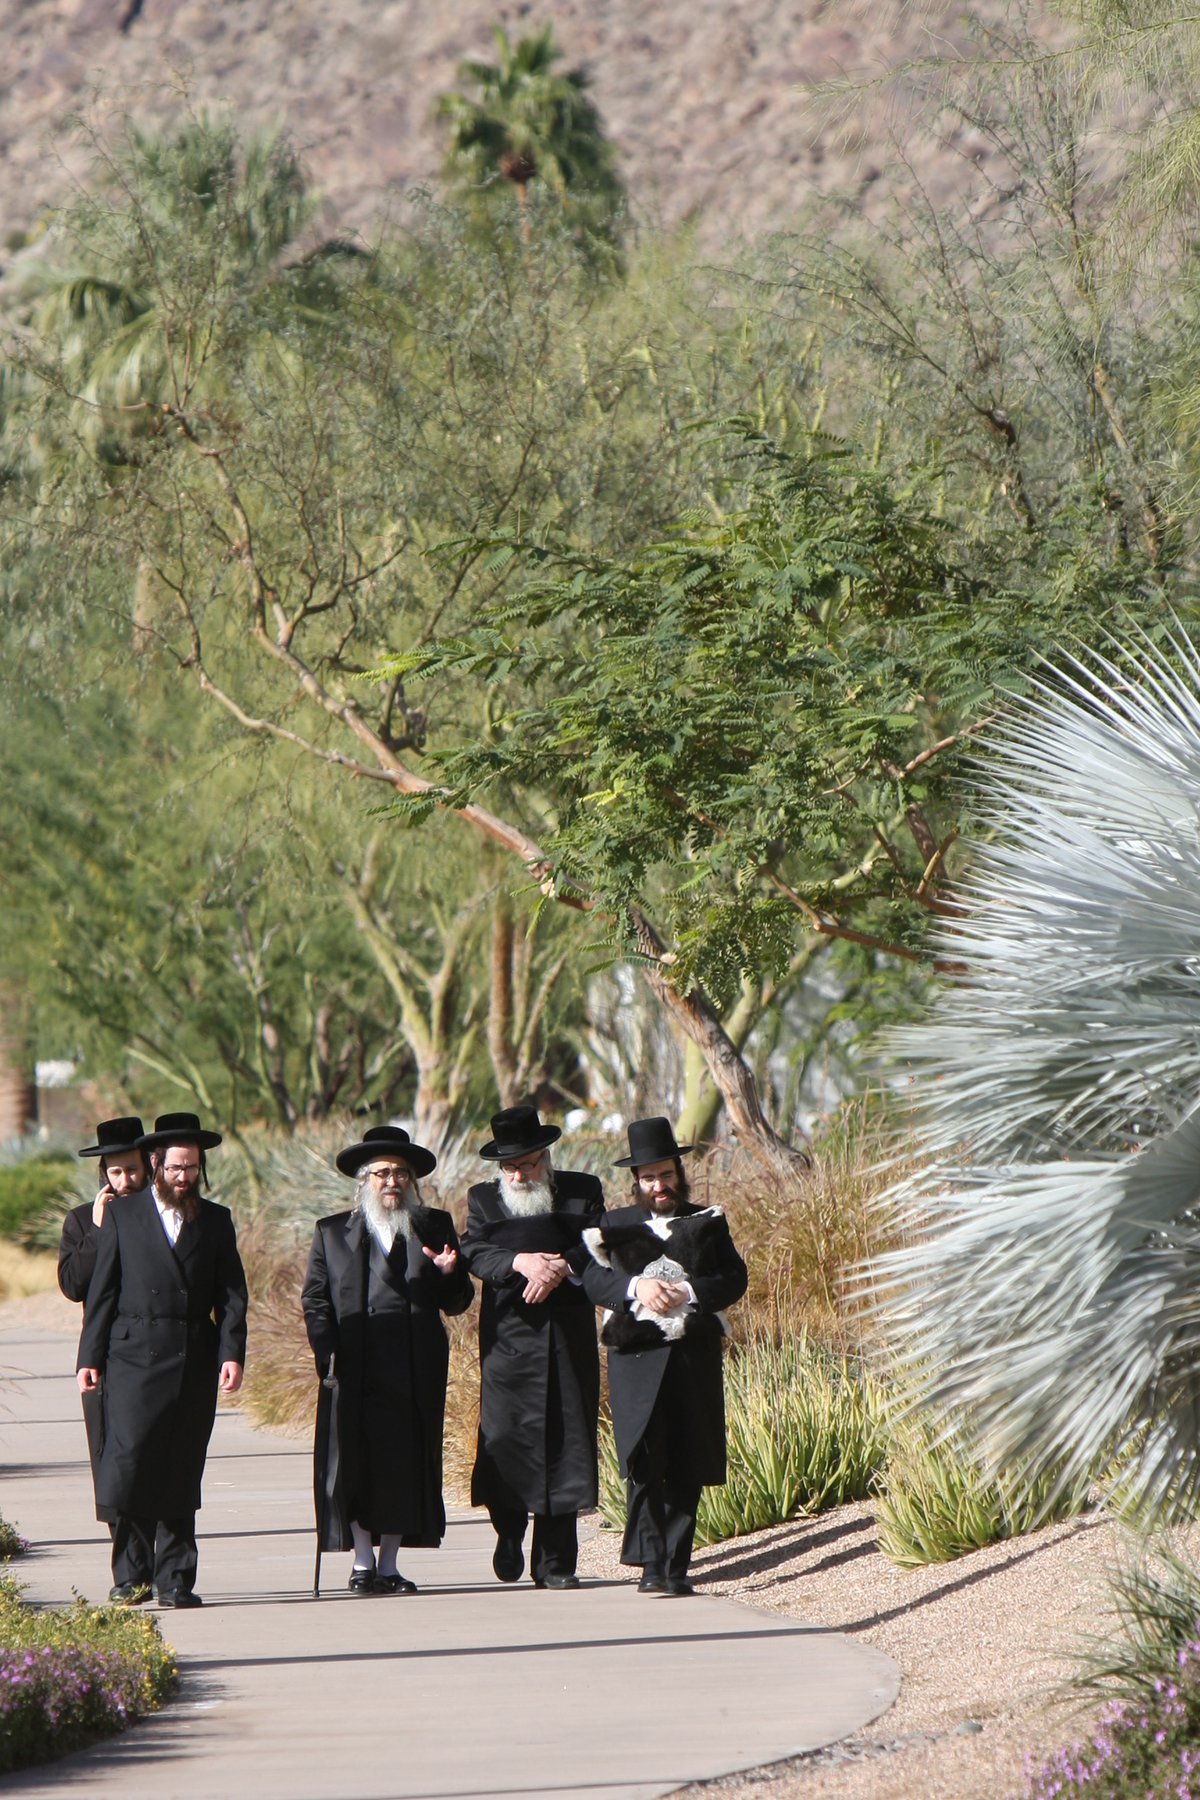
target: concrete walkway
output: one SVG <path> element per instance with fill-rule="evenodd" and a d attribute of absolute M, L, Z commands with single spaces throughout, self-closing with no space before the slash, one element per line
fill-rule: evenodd
<path fill-rule="evenodd" d="M 786 1757 L 846 1736 L 886 1710 L 898 1692 L 899 1672 L 889 1657 L 834 1634 L 714 1597 L 680 1601 L 638 1596 L 627 1583 L 593 1582 L 567 1594 L 498 1585 L 489 1566 L 494 1539 L 483 1515 L 455 1514 L 441 1551 L 407 1552 L 400 1567 L 421 1586 L 417 1597 L 357 1598 L 346 1593 L 349 1556 L 326 1557 L 320 1601 L 311 1599 L 313 1544 L 309 1451 L 251 1427 L 237 1412 L 220 1412 L 210 1448 L 200 1523 L 200 1611 L 158 1614 L 182 1667 L 179 1699 L 155 1717 L 108 1743 L 2 1781 L 5 1793 L 237 1800 L 446 1800 L 498 1796 L 579 1796 L 591 1800 L 648 1800 L 692 1781 Z M 0 1308 L 0 1510 L 34 1545 L 15 1569 L 32 1600 L 101 1599 L 110 1585 L 107 1536 L 94 1519 L 73 1365 L 77 1311 L 40 1299 Z"/>

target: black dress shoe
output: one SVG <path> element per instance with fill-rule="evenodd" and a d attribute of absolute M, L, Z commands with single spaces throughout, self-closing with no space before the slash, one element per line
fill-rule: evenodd
<path fill-rule="evenodd" d="M 522 1539 L 502 1536 L 498 1540 L 493 1557 L 493 1570 L 499 1580 L 506 1583 L 512 1583 L 519 1580 L 525 1569 Z"/>
<path fill-rule="evenodd" d="M 417 1584 L 398 1573 L 387 1575 L 376 1575 L 372 1591 L 377 1594 L 414 1594 L 418 1592 Z"/>
<path fill-rule="evenodd" d="M 647 1564 L 644 1568 L 642 1576 L 637 1585 L 637 1592 L 661 1595 L 667 1593 L 667 1579 L 664 1571 L 660 1566 L 653 1564 Z"/>
<path fill-rule="evenodd" d="M 696 1589 L 684 1576 L 668 1576 L 663 1590 L 668 1597 L 688 1597 L 694 1595 Z"/>
<path fill-rule="evenodd" d="M 374 1593 L 377 1578 L 375 1568 L 365 1569 L 353 1568 L 348 1583 L 349 1591 L 359 1595 Z"/>
<path fill-rule="evenodd" d="M 581 1585 L 578 1577 L 573 1573 L 549 1573 L 543 1577 L 535 1578 L 534 1587 L 555 1590 L 563 1590 L 578 1589 Z"/>
<path fill-rule="evenodd" d="M 149 1583 L 139 1583 L 126 1581 L 113 1586 L 109 1594 L 109 1601 L 117 1604 L 141 1605 L 151 1598 L 151 1588 Z"/>
<path fill-rule="evenodd" d="M 157 1598 L 159 1606 L 163 1608 L 180 1610 L 198 1608 L 203 1605 L 202 1597 L 189 1590 L 175 1589 L 159 1591 Z"/>

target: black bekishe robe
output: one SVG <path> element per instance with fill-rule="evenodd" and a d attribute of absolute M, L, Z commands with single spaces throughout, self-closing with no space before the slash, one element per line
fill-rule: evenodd
<path fill-rule="evenodd" d="M 215 1413 L 219 1371 L 223 1363 L 245 1361 L 247 1292 L 232 1219 L 228 1209 L 203 1199 L 197 1219 L 183 1226 L 175 1247 L 168 1242 L 153 1196 L 149 1190 L 110 1201 L 87 1298 L 76 1367 L 96 1367 L 102 1372 L 104 1440 L 96 1475 L 96 1506 L 147 1519 L 174 1519 L 190 1515 L 200 1506 L 202 1473 Z"/>
<path fill-rule="evenodd" d="M 683 1223 L 693 1220 L 705 1228 L 702 1253 L 695 1258 L 649 1231 L 647 1213 L 637 1204 L 606 1214 L 603 1233 L 635 1232 L 647 1242 L 646 1254 L 623 1267 L 617 1254 L 593 1239 L 592 1261 L 584 1273 L 586 1289 L 594 1303 L 611 1309 L 614 1315 L 601 1334 L 608 1347 L 609 1400 L 621 1470 L 625 1475 L 648 1426 L 670 1365 L 675 1377 L 669 1386 L 679 1448 L 672 1474 L 679 1481 L 707 1485 L 721 1484 L 727 1476 L 722 1354 L 723 1332 L 715 1315 L 741 1298 L 747 1287 L 747 1270 L 721 1213 L 683 1203 L 677 1216 Z M 649 1320 L 635 1327 L 627 1291 L 632 1271 L 663 1252 L 679 1260 L 696 1294 L 697 1306 L 682 1337 L 671 1341 Z"/>
<path fill-rule="evenodd" d="M 58 1255 L 58 1279 L 60 1288 L 66 1298 L 81 1304 L 85 1302 L 95 1268 L 99 1245 L 99 1230 L 93 1219 L 93 1202 L 88 1201 L 70 1210 L 64 1220 Z M 81 1394 L 82 1406 L 94 1491 L 104 1442 L 103 1397 L 99 1389 Z M 116 1518 L 116 1508 L 96 1506 L 97 1520 L 112 1524 Z"/>
<path fill-rule="evenodd" d="M 412 1213 L 413 1237 L 399 1235 L 387 1256 L 358 1212 L 345 1212 L 319 1221 L 315 1229 L 301 1298 L 307 1331 L 319 1370 L 335 1357 L 337 1482 L 334 1503 L 324 1511 L 323 1549 L 350 1549 L 349 1521 L 355 1520 L 375 1536 L 399 1535 L 406 1546 L 437 1547 L 446 1524 L 442 1492 L 442 1446 L 449 1350 L 441 1314 L 458 1315 L 470 1306 L 474 1289 L 461 1257 L 452 1272 L 444 1275 L 422 1251 L 459 1247 L 450 1216 L 441 1210 L 419 1206 Z"/>
<path fill-rule="evenodd" d="M 522 1297 L 525 1279 L 512 1271 L 514 1255 L 533 1250 L 557 1251 L 580 1268 L 588 1259 L 581 1242 L 583 1230 L 603 1217 L 603 1190 L 594 1175 L 555 1170 L 553 1211 L 530 1218 L 511 1217 L 502 1204 L 498 1180 L 471 1187 L 462 1250 L 470 1270 L 482 1283 L 479 1341 L 481 1380 L 479 1435 L 471 1488 L 472 1503 L 556 1516 L 596 1505 L 599 1361 L 594 1308 L 579 1284 L 564 1280 L 544 1303 L 526 1304 Z"/>

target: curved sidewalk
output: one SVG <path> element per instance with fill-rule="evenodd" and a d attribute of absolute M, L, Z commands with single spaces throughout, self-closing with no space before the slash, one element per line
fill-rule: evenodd
<path fill-rule="evenodd" d="M 675 1601 L 637 1595 L 628 1583 L 592 1582 L 565 1594 L 497 1584 L 490 1570 L 492 1533 L 480 1514 L 454 1514 L 442 1550 L 407 1552 L 401 1566 L 421 1587 L 417 1597 L 357 1598 L 345 1592 L 349 1556 L 326 1557 L 319 1602 L 311 1598 L 313 1542 L 309 1452 L 296 1443 L 255 1430 L 237 1412 L 220 1412 L 210 1449 L 199 1526 L 201 1611 L 157 1615 L 181 1662 L 179 1700 L 120 1738 L 4 1780 L 5 1793 L 194 1800 L 461 1800 L 498 1796 L 580 1796 L 582 1800 L 648 1800 L 690 1782 L 798 1754 L 851 1733 L 887 1709 L 898 1692 L 899 1672 L 889 1657 L 839 1636 L 715 1597 Z M 34 1545 L 15 1570 L 32 1600 L 102 1599 L 109 1586 L 107 1537 L 93 1519 L 82 1422 L 73 1377 L 75 1308 L 18 1303 L 0 1308 L 0 1508 Z"/>

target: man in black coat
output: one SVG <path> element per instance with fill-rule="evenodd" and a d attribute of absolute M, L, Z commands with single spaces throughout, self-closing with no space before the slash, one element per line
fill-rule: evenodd
<path fill-rule="evenodd" d="M 335 1367 L 337 1402 L 334 1446 L 318 1444 L 318 1495 L 325 1496 L 330 1448 L 337 1457 L 335 1505 L 318 1499 L 322 1549 L 355 1549 L 349 1585 L 356 1594 L 411 1594 L 417 1587 L 396 1569 L 400 1546 L 437 1547 L 446 1524 L 442 1492 L 442 1444 L 449 1350 L 441 1314 L 456 1315 L 470 1306 L 474 1287 L 459 1258 L 457 1238 L 449 1214 L 422 1204 L 418 1180 L 436 1167 L 436 1157 L 396 1126 L 373 1127 L 335 1158 L 340 1173 L 359 1178 L 352 1209 L 321 1220 L 315 1229 L 301 1298 L 306 1327 L 320 1375 Z"/>
<path fill-rule="evenodd" d="M 153 1131 L 137 1141 L 151 1156 L 151 1188 L 110 1201 L 88 1294 L 77 1363 L 79 1387 L 86 1394 L 103 1385 L 104 1441 L 97 1472 L 96 1503 L 115 1509 L 112 1599 L 138 1602 L 152 1586 L 163 1607 L 197 1607 L 195 1516 L 218 1390 L 235 1393 L 241 1384 L 245 1356 L 247 1292 L 231 1214 L 202 1196 L 205 1150 L 220 1143 L 219 1134 L 202 1129 L 195 1114 L 160 1115 Z"/>
<path fill-rule="evenodd" d="M 69 1210 L 64 1220 L 58 1256 L 58 1278 L 61 1291 L 69 1300 L 84 1303 L 98 1256 L 98 1235 L 104 1224 L 108 1206 L 114 1197 L 143 1192 L 150 1182 L 146 1152 L 135 1146 L 145 1133 L 141 1118 L 133 1116 L 99 1122 L 96 1143 L 78 1151 L 80 1158 L 99 1157 L 100 1184 L 94 1199 Z M 103 1414 L 100 1392 L 94 1389 L 81 1395 L 94 1491 L 103 1439 Z M 115 1509 L 96 1505 L 97 1519 L 112 1526 L 116 1519 Z"/>
<path fill-rule="evenodd" d="M 603 1191 L 594 1175 L 552 1169 L 548 1148 L 562 1135 L 558 1128 L 543 1125 L 532 1105 L 504 1109 L 491 1119 L 492 1139 L 479 1154 L 498 1165 L 497 1179 L 471 1187 L 461 1253 L 482 1287 L 479 1341 L 481 1380 L 479 1431 L 471 1503 L 487 1507 L 498 1539 L 492 1567 L 500 1581 L 516 1582 L 524 1571 L 523 1538 L 531 1513 L 534 1521 L 530 1561 L 534 1584 L 550 1589 L 577 1588 L 577 1512 L 596 1504 L 599 1367 L 594 1315 L 577 1272 L 587 1258 L 581 1242 L 583 1230 L 603 1216 Z"/>
<path fill-rule="evenodd" d="M 745 1294 L 748 1274 L 719 1209 L 692 1206 L 681 1158 L 692 1146 L 678 1146 L 669 1120 L 657 1118 L 632 1122 L 628 1129 L 630 1153 L 615 1165 L 633 1169 L 633 1205 L 607 1214 L 602 1227 L 586 1235 L 592 1262 L 584 1271 L 584 1285 L 593 1302 L 610 1310 L 600 1335 L 608 1347 L 609 1396 L 616 1443 L 626 1486 L 626 1524 L 620 1561 L 643 1568 L 638 1592 L 675 1596 L 693 1593 L 687 1577 L 702 1486 L 723 1483 L 726 1473 L 721 1311 Z"/>

